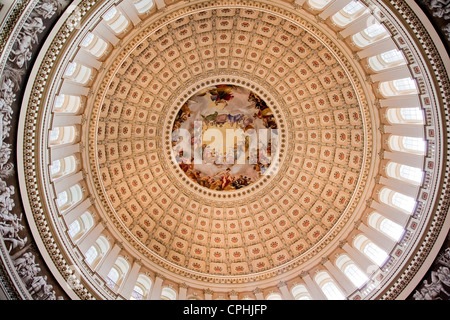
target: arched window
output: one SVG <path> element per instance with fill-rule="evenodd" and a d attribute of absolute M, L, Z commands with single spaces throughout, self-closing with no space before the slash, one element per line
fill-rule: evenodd
<path fill-rule="evenodd" d="M 266 300 L 283 300 L 281 295 L 278 293 L 271 293 L 266 296 Z"/>
<path fill-rule="evenodd" d="M 105 13 L 102 17 L 104 20 L 108 25 L 116 34 L 120 34 L 126 31 L 126 29 L 130 22 L 128 20 L 117 8 L 113 6 Z"/>
<path fill-rule="evenodd" d="M 342 11 L 350 16 L 354 15 L 355 14 L 365 8 L 365 6 L 359 1 L 352 1 L 343 8 Z"/>
<path fill-rule="evenodd" d="M 63 191 L 57 195 L 56 202 L 57 206 L 61 213 L 65 211 L 77 203 L 81 201 L 83 196 L 83 192 L 82 187 L 78 184 L 76 184 L 68 189 L 68 190 Z"/>
<path fill-rule="evenodd" d="M 152 280 L 147 276 L 143 274 L 140 274 L 137 279 L 135 286 L 131 295 L 130 300 L 142 300 L 149 294 L 152 284 Z"/>
<path fill-rule="evenodd" d="M 416 206 L 416 202 L 414 198 L 405 195 L 385 187 L 379 192 L 379 197 L 380 201 L 398 209 L 410 215 L 414 210 Z"/>
<path fill-rule="evenodd" d="M 97 58 L 101 58 L 107 51 L 109 47 L 108 43 L 104 40 L 100 38 L 92 33 L 88 33 L 82 41 L 80 45 L 83 48 L 88 52 Z"/>
<path fill-rule="evenodd" d="M 86 262 L 94 269 L 99 263 L 109 250 L 110 249 L 110 245 L 108 240 L 104 236 L 100 236 L 92 246 L 87 250 L 85 254 Z"/>
<path fill-rule="evenodd" d="M 77 136 L 77 131 L 75 127 L 76 126 L 67 126 L 63 127 L 56 127 L 49 131 L 49 142 L 50 146 L 53 146 L 66 144 L 74 142 Z"/>
<path fill-rule="evenodd" d="M 310 300 L 312 299 L 308 291 L 304 285 L 296 285 L 292 288 L 291 292 L 294 297 L 295 300 Z"/>
<path fill-rule="evenodd" d="M 356 264 L 346 255 L 344 254 L 339 256 L 336 260 L 336 265 L 346 276 L 357 288 L 361 288 L 369 279 L 367 275 L 356 266 Z"/>
<path fill-rule="evenodd" d="M 371 25 L 362 31 L 366 36 L 370 38 L 374 38 L 386 33 L 386 29 L 380 24 L 376 23 Z"/>
<path fill-rule="evenodd" d="M 397 124 L 423 124 L 425 123 L 422 109 L 415 107 L 417 108 L 389 108 L 386 113 L 387 118 L 390 123 Z"/>
<path fill-rule="evenodd" d="M 389 36 L 388 32 L 384 26 L 377 22 L 374 23 L 360 32 L 354 35 L 353 36 L 353 40 L 356 45 L 361 48 L 365 47 L 373 43 L 385 38 Z"/>
<path fill-rule="evenodd" d="M 383 216 L 377 212 L 372 212 L 368 219 L 368 224 L 373 228 L 385 234 L 385 235 L 398 242 L 404 234 L 405 230 L 402 226 Z"/>
<path fill-rule="evenodd" d="M 420 185 L 423 179 L 424 173 L 422 169 L 405 165 L 400 164 L 393 162 L 389 162 L 386 168 L 386 172 L 388 176 L 414 185 Z"/>
<path fill-rule="evenodd" d="M 87 67 L 76 62 L 72 62 L 70 63 L 69 63 L 66 69 L 64 76 L 65 78 L 73 81 L 78 83 L 82 85 L 86 85 L 90 81 L 93 74 L 93 70 L 89 67 Z"/>
<path fill-rule="evenodd" d="M 168 287 L 164 287 L 162 290 L 161 296 L 161 300 L 176 300 L 177 298 L 177 294 L 173 289 Z"/>
<path fill-rule="evenodd" d="M 61 94 L 56 97 L 53 110 L 55 112 L 73 113 L 77 113 L 84 105 L 84 102 L 82 98 L 78 96 L 69 95 Z"/>
<path fill-rule="evenodd" d="M 409 151 L 424 153 L 425 151 L 425 140 L 420 138 L 410 137 L 403 137 L 402 142 L 403 148 Z"/>
<path fill-rule="evenodd" d="M 133 290 L 131 296 L 130 300 L 143 300 L 144 294 L 144 293 L 143 289 L 139 286 L 136 285 Z"/>
<path fill-rule="evenodd" d="M 144 14 L 146 13 L 153 8 L 154 5 L 153 0 L 134 0 L 133 2 L 139 14 Z"/>
<path fill-rule="evenodd" d="M 122 257 L 118 257 L 114 265 L 111 269 L 107 276 L 107 285 L 112 289 L 118 289 L 122 283 L 129 269 L 129 265 L 127 261 Z"/>
<path fill-rule="evenodd" d="M 365 236 L 361 234 L 356 237 L 355 238 L 353 243 L 355 248 L 356 248 L 362 252 L 371 260 L 379 266 L 383 266 L 386 261 L 388 260 L 389 256 L 387 253 L 376 245 Z"/>
<path fill-rule="evenodd" d="M 80 221 L 76 220 L 70 224 L 68 230 L 68 232 L 72 239 L 75 235 L 76 235 L 81 231 L 81 227 L 79 222 Z"/>
<path fill-rule="evenodd" d="M 415 154 L 420 155 L 425 155 L 426 151 L 426 141 L 422 138 L 391 135 L 388 142 L 391 149 L 396 151 Z"/>
<path fill-rule="evenodd" d="M 111 289 L 115 289 L 117 286 L 117 281 L 118 281 L 120 276 L 118 271 L 114 266 L 110 271 L 107 276 L 107 284 Z"/>
<path fill-rule="evenodd" d="M 75 171 L 77 166 L 77 162 L 75 156 L 69 156 L 62 159 L 60 159 L 53 161 L 50 167 L 50 174 L 52 179 L 57 179 L 61 177 L 65 176 Z"/>
<path fill-rule="evenodd" d="M 403 55 L 401 51 L 397 49 L 393 49 L 391 50 L 380 54 L 380 58 L 383 59 L 381 60 L 387 64 L 392 63 L 396 63 L 401 61 L 405 62 L 404 56 Z"/>
<path fill-rule="evenodd" d="M 94 262 L 99 255 L 99 253 L 96 247 L 97 246 L 91 246 L 85 254 L 86 260 L 86 261 L 90 266 Z"/>
<path fill-rule="evenodd" d="M 315 277 L 315 280 L 329 301 L 330 300 L 345 300 L 346 298 L 344 294 L 342 292 L 334 282 L 334 281 L 328 273 L 324 271 L 320 271 Z"/>
<path fill-rule="evenodd" d="M 87 211 L 87 212 L 83 213 L 80 217 L 69 225 L 68 232 L 74 242 L 75 242 L 87 232 L 93 226 L 94 222 L 94 220 L 91 213 Z"/>
<path fill-rule="evenodd" d="M 332 0 L 308 0 L 308 4 L 313 8 L 318 9 L 322 9 Z"/>
<path fill-rule="evenodd" d="M 417 94 L 418 92 L 416 84 L 414 80 L 410 78 L 403 78 L 394 80 L 381 82 L 379 86 L 381 93 L 386 97 L 402 95 L 413 94 Z"/>
<path fill-rule="evenodd" d="M 387 51 L 378 55 L 369 58 L 368 61 L 371 68 L 375 71 L 379 71 L 384 70 L 389 68 L 406 64 L 406 61 L 401 51 L 397 49 L 392 49 L 394 50 Z"/>
<path fill-rule="evenodd" d="M 342 9 L 331 17 L 332 21 L 337 25 L 341 27 L 344 27 L 353 21 L 364 13 L 367 9 L 367 7 L 359 1 L 353 1 L 348 4 Z"/>

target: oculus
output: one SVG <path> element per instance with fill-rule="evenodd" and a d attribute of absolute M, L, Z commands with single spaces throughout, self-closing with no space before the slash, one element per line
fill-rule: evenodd
<path fill-rule="evenodd" d="M 243 87 L 225 84 L 221 84 L 201 90 L 191 97 L 181 108 L 175 118 L 172 129 L 172 146 L 173 154 L 182 171 L 192 180 L 201 186 L 209 189 L 218 191 L 237 190 L 250 185 L 258 180 L 267 173 L 270 166 L 276 160 L 278 147 L 278 126 L 273 112 L 268 106 L 257 94 Z"/>

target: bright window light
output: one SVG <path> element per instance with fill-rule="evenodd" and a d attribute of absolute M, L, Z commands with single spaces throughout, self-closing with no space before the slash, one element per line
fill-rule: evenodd
<path fill-rule="evenodd" d="M 382 25 L 378 24 L 373 24 L 364 30 L 365 33 L 370 37 L 375 37 L 382 34 L 386 32 L 386 30 Z"/>
<path fill-rule="evenodd" d="M 422 169 L 405 165 L 401 165 L 400 168 L 400 176 L 405 179 L 413 181 L 417 183 L 421 183 L 423 177 L 423 173 Z"/>
<path fill-rule="evenodd" d="M 402 118 L 406 120 L 419 121 L 423 120 L 423 114 L 420 108 L 401 108 L 400 111 Z"/>
<path fill-rule="evenodd" d="M 387 253 L 376 245 L 374 243 L 370 242 L 364 248 L 364 252 L 369 258 L 380 266 L 384 264 L 384 263 L 387 259 L 389 257 Z"/>
<path fill-rule="evenodd" d="M 407 196 L 397 192 L 395 192 L 392 197 L 392 203 L 393 205 L 406 211 L 412 213 L 415 207 L 416 203 L 414 199 L 414 198 Z"/>
<path fill-rule="evenodd" d="M 87 252 L 85 254 L 86 258 L 86 262 L 90 265 L 92 265 L 92 264 L 97 257 L 98 256 L 98 252 L 95 246 L 91 246 Z"/>
<path fill-rule="evenodd" d="M 394 49 L 383 53 L 380 55 L 383 61 L 387 63 L 392 63 L 404 60 L 404 59 L 402 54 L 400 50 Z"/>
<path fill-rule="evenodd" d="M 425 152 L 425 147 L 426 145 L 424 139 L 412 137 L 403 137 L 402 142 L 403 145 L 405 149 L 418 152 Z"/>
<path fill-rule="evenodd" d="M 394 80 L 393 83 L 394 87 L 399 91 L 404 91 L 415 90 L 416 88 L 415 81 L 410 78 L 406 78 L 402 79 Z"/>
<path fill-rule="evenodd" d="M 333 282 L 329 281 L 330 282 L 326 282 L 321 288 L 328 300 L 345 300 L 345 296 L 342 293 Z"/>
<path fill-rule="evenodd" d="M 344 272 L 344 273 L 352 282 L 355 286 L 359 288 L 360 287 L 369 280 L 369 279 L 366 274 L 361 271 L 356 265 L 352 263 L 345 267 Z"/>
<path fill-rule="evenodd" d="M 402 236 L 404 232 L 404 228 L 390 220 L 385 218 L 381 221 L 380 226 L 380 230 L 387 235 L 396 241 L 398 241 Z"/>
<path fill-rule="evenodd" d="M 356 13 L 361 10 L 361 9 L 365 7 L 358 1 L 352 1 L 352 2 L 345 6 L 343 9 L 344 12 L 350 15 L 352 15 Z"/>
<path fill-rule="evenodd" d="M 68 231 L 69 235 L 73 238 L 81 229 L 79 221 L 74 221 L 74 222 L 70 224 Z"/>

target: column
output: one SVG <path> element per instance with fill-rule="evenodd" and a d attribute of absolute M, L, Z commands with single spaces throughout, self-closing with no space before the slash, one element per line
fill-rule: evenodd
<path fill-rule="evenodd" d="M 80 145 L 78 144 L 75 144 L 71 145 L 67 145 L 60 147 L 51 147 L 50 152 L 50 161 L 52 162 L 56 160 L 62 159 L 66 157 L 74 154 L 80 152 Z"/>
<path fill-rule="evenodd" d="M 61 127 L 74 125 L 79 124 L 81 123 L 82 117 L 81 115 L 69 115 L 61 113 L 55 113 L 53 116 L 52 122 L 52 126 L 53 128 L 57 127 Z"/>
<path fill-rule="evenodd" d="M 424 156 L 420 155 L 415 155 L 415 154 L 393 151 L 394 152 L 385 151 L 384 154 L 384 159 L 392 160 L 393 161 L 397 163 L 419 168 L 423 167 L 424 161 Z"/>
<path fill-rule="evenodd" d="M 81 238 L 78 244 L 78 247 L 83 254 L 85 254 L 88 249 L 92 246 L 101 234 L 105 228 L 103 224 L 104 223 L 98 223 L 96 226 L 88 231 L 85 236 Z"/>
<path fill-rule="evenodd" d="M 286 282 L 282 281 L 278 284 L 278 287 L 281 293 L 284 300 L 294 300 L 294 298 L 292 294 L 288 288 Z"/>
<path fill-rule="evenodd" d="M 344 292 L 346 296 L 348 296 L 354 292 L 357 288 L 355 286 L 347 277 L 344 273 L 328 260 L 324 263 L 324 265 L 341 288 Z"/>
<path fill-rule="evenodd" d="M 87 96 L 89 92 L 90 89 L 81 85 L 76 83 L 69 80 L 64 80 L 62 85 L 61 86 L 59 93 L 60 94 L 79 96 Z"/>
<path fill-rule="evenodd" d="M 401 66 L 390 68 L 379 72 L 375 74 L 370 76 L 370 78 L 373 82 L 377 82 L 388 81 L 397 79 L 408 78 L 412 75 L 407 65 L 401 65 Z"/>
<path fill-rule="evenodd" d="M 395 135 L 412 137 L 419 138 L 424 138 L 425 132 L 424 134 L 424 129 L 422 125 L 408 124 L 396 124 L 396 125 L 389 126 L 391 125 L 385 125 L 384 128 L 385 133 L 389 133 Z"/>
<path fill-rule="evenodd" d="M 391 37 L 387 37 L 387 38 L 382 39 L 375 42 L 363 48 L 361 51 L 357 52 L 357 56 L 358 55 L 360 59 L 377 55 L 394 49 L 397 49 L 397 46 Z"/>
<path fill-rule="evenodd" d="M 311 277 L 308 273 L 304 272 L 301 276 L 301 277 L 305 283 L 307 289 L 311 296 L 313 300 L 327 300 L 326 296 L 325 295 L 315 281 L 313 281 Z"/>
<path fill-rule="evenodd" d="M 132 2 L 128 0 L 124 0 L 117 6 L 124 15 L 132 22 L 134 26 L 138 25 L 141 21 L 141 20 L 138 15 L 138 13 L 135 6 Z"/>
<path fill-rule="evenodd" d="M 404 226 L 410 217 L 409 215 L 393 207 L 386 205 L 388 204 L 381 203 L 374 201 L 373 200 L 370 207 L 385 217 L 400 225 Z"/>
<path fill-rule="evenodd" d="M 155 3 L 158 10 L 160 10 L 164 8 L 165 6 L 166 8 L 166 5 L 164 1 L 165 0 L 154 0 Z"/>
<path fill-rule="evenodd" d="M 204 292 L 205 300 L 212 300 L 213 292 L 212 290 L 208 288 L 209 289 L 205 289 Z"/>
<path fill-rule="evenodd" d="M 325 20 L 326 19 L 332 15 L 333 15 L 339 11 L 351 2 L 353 1 L 351 0 L 336 0 L 324 9 L 319 15 L 319 17 Z"/>
<path fill-rule="evenodd" d="M 60 180 L 56 181 L 53 185 L 54 185 L 55 193 L 58 194 L 61 192 L 66 190 L 75 185 L 82 180 L 83 180 L 83 175 L 81 171 L 77 173 L 72 175 L 63 177 L 62 180 Z"/>
<path fill-rule="evenodd" d="M 238 293 L 236 291 L 232 290 L 229 294 L 229 296 L 230 300 L 238 300 Z"/>
<path fill-rule="evenodd" d="M 66 213 L 64 214 L 63 218 L 67 225 L 69 225 L 79 218 L 92 206 L 92 201 L 88 198 L 72 209 Z"/>
<path fill-rule="evenodd" d="M 365 13 L 346 26 L 343 30 L 338 33 L 344 38 L 353 35 L 365 29 L 376 22 L 375 20 L 370 13 Z"/>
<path fill-rule="evenodd" d="M 393 190 L 408 196 L 415 198 L 417 195 L 419 190 L 419 186 L 411 184 L 401 180 L 393 178 L 389 178 L 381 177 L 379 183 Z"/>
<path fill-rule="evenodd" d="M 342 248 L 346 251 L 349 256 L 362 271 L 365 272 L 370 275 L 373 272 L 378 269 L 380 267 L 373 262 L 361 252 L 358 250 L 354 248 L 347 243 L 346 242 Z"/>
<path fill-rule="evenodd" d="M 129 299 L 131 296 L 137 281 L 139 274 L 139 273 L 141 266 L 137 261 L 134 261 L 133 265 L 125 280 L 123 285 L 120 291 L 119 292 L 121 295 L 127 299 Z"/>
<path fill-rule="evenodd" d="M 104 21 L 101 21 L 92 32 L 99 37 L 100 37 L 106 41 L 109 42 L 114 46 L 118 44 L 120 40 L 107 25 Z"/>
<path fill-rule="evenodd" d="M 96 59 L 96 57 L 85 50 L 80 50 L 77 54 L 73 61 L 75 61 L 86 66 L 97 70 L 101 67 L 102 63 Z"/>
<path fill-rule="evenodd" d="M 121 251 L 121 247 L 116 243 L 113 247 L 106 255 L 97 270 L 98 274 L 103 277 L 106 278 L 117 259 L 120 251 Z"/>
<path fill-rule="evenodd" d="M 254 293 L 257 300 L 265 300 L 263 294 L 262 290 L 259 288 L 255 288 L 255 290 L 253 290 L 253 294 Z"/>
<path fill-rule="evenodd" d="M 179 299 L 177 300 L 186 300 L 187 298 L 187 291 L 188 287 L 186 283 L 181 283 L 179 286 L 179 291 L 178 295 Z"/>
<path fill-rule="evenodd" d="M 358 227 L 358 229 L 364 233 L 364 235 L 365 235 L 379 247 L 389 254 L 393 248 L 396 244 L 396 242 L 390 238 L 389 238 L 383 234 L 381 232 L 370 227 L 365 224 L 361 223 Z"/>
<path fill-rule="evenodd" d="M 395 96 L 391 97 L 382 99 L 380 99 L 380 106 L 382 107 L 401 108 L 405 108 L 420 107 L 421 105 L 420 99 L 418 95 L 416 94 L 407 94 L 409 95 Z"/>
<path fill-rule="evenodd" d="M 162 291 L 162 284 L 164 280 L 164 276 L 160 275 L 161 274 L 156 274 L 155 282 L 153 286 L 150 298 L 150 300 L 160 300 Z"/>

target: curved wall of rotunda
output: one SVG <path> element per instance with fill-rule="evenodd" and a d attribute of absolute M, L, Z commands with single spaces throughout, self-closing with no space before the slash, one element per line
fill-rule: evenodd
<path fill-rule="evenodd" d="M 0 207 L 1 291 L 3 299 L 187 300 L 342 299 L 448 299 L 450 257 L 448 246 L 448 103 L 449 93 L 448 24 L 450 8 L 442 3 L 370 0 L 186 1 L 161 0 L 77 1 L 38 0 L 21 2 L 7 1 L 0 9 L 2 25 L 0 72 L 1 76 Z"/>

